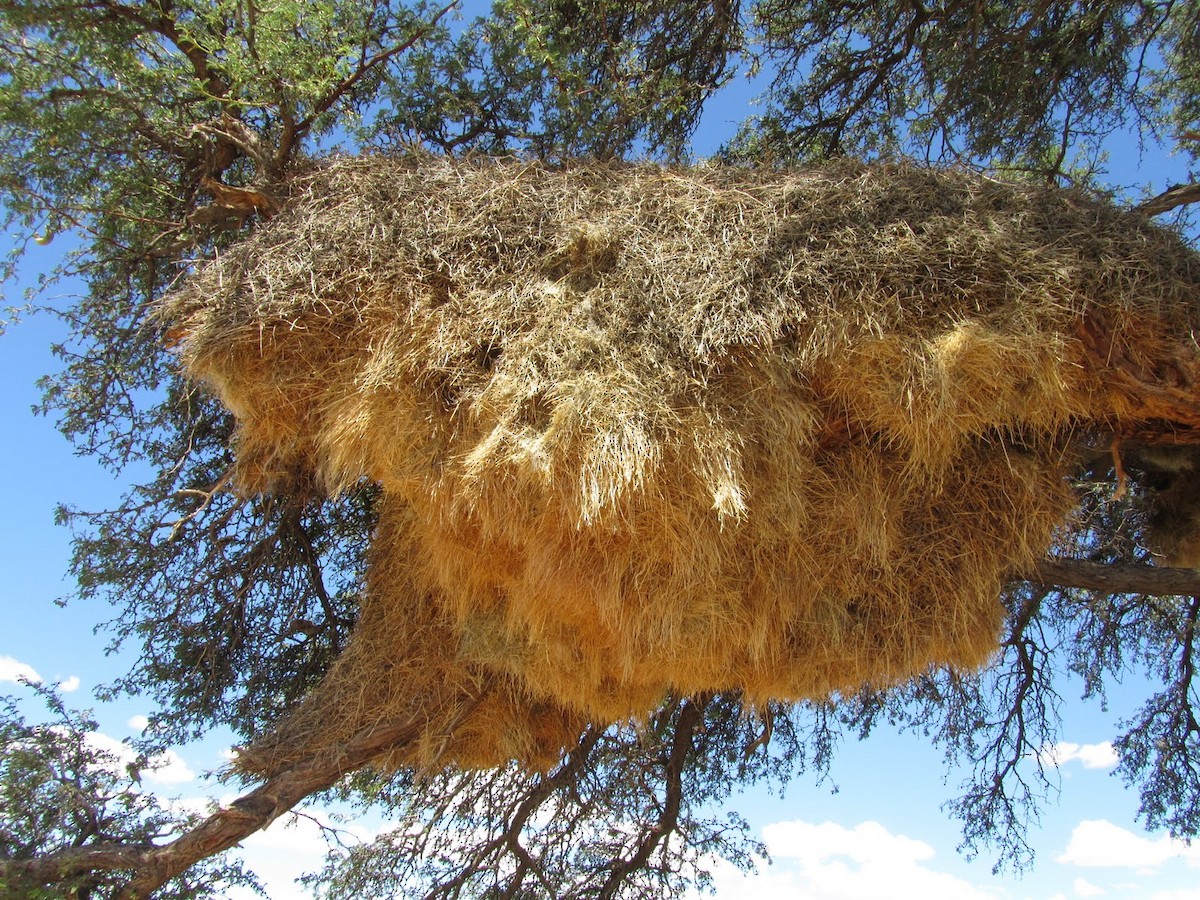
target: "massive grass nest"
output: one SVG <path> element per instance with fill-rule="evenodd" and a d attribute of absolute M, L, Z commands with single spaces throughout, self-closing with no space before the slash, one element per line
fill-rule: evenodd
<path fill-rule="evenodd" d="M 786 174 L 719 168 L 669 170 L 651 166 L 552 167 L 514 162 L 371 158 L 333 162 L 296 182 L 288 210 L 191 278 L 163 313 L 181 332 L 188 371 L 214 388 L 237 417 L 238 478 L 244 491 L 267 491 L 314 479 L 332 492 L 368 478 L 384 488 L 366 596 L 352 643 L 308 701 L 245 756 L 247 769 L 268 773 L 373 723 L 417 716 L 427 723 L 422 740 L 379 761 L 385 765 L 548 763 L 589 723 L 644 715 L 668 693 L 740 689 L 749 700 L 814 698 L 904 680 L 935 665 L 980 667 L 994 651 L 1002 618 L 1001 585 L 1043 557 L 1076 506 L 1068 481 L 1090 439 L 1190 431 L 1200 424 L 1194 327 L 1200 311 L 1200 261 L 1176 238 L 1085 194 L 1003 184 L 963 172 L 848 164 Z"/>

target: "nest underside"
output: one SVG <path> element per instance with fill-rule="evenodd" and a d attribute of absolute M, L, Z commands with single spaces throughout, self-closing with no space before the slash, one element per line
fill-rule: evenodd
<path fill-rule="evenodd" d="M 1200 423 L 1195 384 L 1200 263 L 1179 239 L 1085 194 L 998 183 L 966 172 L 849 164 L 787 174 L 721 168 L 670 170 L 649 166 L 548 167 L 524 163 L 370 158 L 329 164 L 295 183 L 290 208 L 175 292 L 162 314 L 184 333 L 184 361 L 237 415 L 238 482 L 245 491 L 284 490 L 314 480 L 332 493 L 367 478 L 384 488 L 361 616 L 350 645 L 312 696 L 243 757 L 246 769 L 269 774 L 372 723 L 415 717 L 427 724 L 422 739 L 380 759 L 380 765 L 549 765 L 585 725 L 644 716 L 670 692 L 743 691 L 749 702 L 809 698 L 895 683 L 936 666 L 979 667 L 994 653 L 1003 615 L 1001 585 L 1031 567 L 1070 527 L 1081 454 L 1114 436 L 1190 435 Z"/>

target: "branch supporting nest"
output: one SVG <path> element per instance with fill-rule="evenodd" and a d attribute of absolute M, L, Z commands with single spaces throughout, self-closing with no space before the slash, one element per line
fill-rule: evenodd
<path fill-rule="evenodd" d="M 254 162 L 258 171 L 265 171 L 270 161 L 270 154 L 257 133 L 243 122 L 225 113 L 216 123 L 201 123 L 192 127 L 191 134 L 215 139 L 218 143 L 232 146 Z"/>
<path fill-rule="evenodd" d="M 342 747 L 323 750 L 267 780 L 263 784 L 209 816 L 199 825 L 166 845 L 148 848 L 109 844 L 69 848 L 30 860 L 0 860 L 0 884 L 60 883 L 74 875 L 95 871 L 130 870 L 134 875 L 118 896 L 119 900 L 148 900 L 160 887 L 198 862 L 230 848 L 272 822 L 311 795 L 334 785 L 341 777 L 370 763 L 373 759 L 417 740 L 427 729 L 426 717 L 417 715 L 406 720 L 381 723 L 363 729 Z M 457 718 L 467 715 L 483 697 L 463 698 Z"/>
<path fill-rule="evenodd" d="M 1134 210 L 1147 216 L 1153 216 L 1168 212 L 1185 205 L 1200 201 L 1200 183 L 1190 183 L 1181 185 L 1175 185 L 1160 194 L 1133 207 Z"/>
<path fill-rule="evenodd" d="M 1200 569 L 1177 567 L 1107 564 L 1075 559 L 1045 559 L 1024 580 L 1049 587 L 1086 589 L 1112 594 L 1143 594 L 1161 596 L 1200 596 Z"/>

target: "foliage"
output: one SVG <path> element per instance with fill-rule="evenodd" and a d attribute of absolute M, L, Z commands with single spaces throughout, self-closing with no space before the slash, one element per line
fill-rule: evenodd
<path fill-rule="evenodd" d="M 1130 131 L 1145 145 L 1169 145 L 1194 128 L 1198 82 L 1190 52 L 1197 39 L 1195 4 L 1146 0 L 1110 0 L 1082 5 L 1066 0 L 1031 3 L 978 3 L 973 0 L 795 3 L 785 0 L 764 0 L 753 12 L 773 75 L 764 114 L 746 125 L 738 143 L 752 154 L 766 152 L 781 160 L 829 157 L 845 153 L 908 153 L 932 160 L 995 164 L 1009 168 L 1026 168 L 1052 180 L 1068 174 L 1083 179 L 1102 172 L 1105 139 Z"/>
<path fill-rule="evenodd" d="M 32 860 L 58 852 L 146 847 L 189 829 L 202 817 L 196 813 L 172 811 L 140 788 L 140 772 L 152 768 L 146 756 L 129 749 L 128 759 L 120 758 L 95 739 L 98 725 L 87 712 L 69 712 L 54 689 L 35 684 L 30 687 L 46 705 L 48 720 L 30 724 L 18 711 L 18 698 L 0 697 L 0 860 Z M 106 896 L 126 882 L 128 876 L 117 867 L 75 874 L 50 882 L 0 876 L 0 896 L 33 900 Z M 255 885 L 254 879 L 236 861 L 221 858 L 206 861 L 164 886 L 160 896 L 166 900 L 197 900 L 222 897 L 234 885 Z"/>
<path fill-rule="evenodd" d="M 419 143 L 452 153 L 470 149 L 491 153 L 522 151 L 541 159 L 595 158 L 604 160 L 644 154 L 675 160 L 687 157 L 687 140 L 699 122 L 706 99 L 731 79 L 741 38 L 737 2 L 616 3 L 594 0 L 543 3 L 529 0 L 498 0 L 487 18 L 477 19 L 456 36 L 446 33 L 416 49 L 407 68 L 381 94 L 383 106 L 365 142 L 387 145 Z"/>
<path fill-rule="evenodd" d="M 44 407 L 80 451 L 140 482 L 114 511 L 61 510 L 76 535 L 73 567 L 81 598 L 113 603 L 112 640 L 133 662 L 111 692 L 144 692 L 157 699 L 156 735 L 174 743 L 227 723 L 247 737 L 264 728 L 318 680 L 344 643 L 355 616 L 375 491 L 369 486 L 329 502 L 302 483 L 269 497 L 241 498 L 228 488 L 230 419 L 212 401 L 175 378 L 175 363 L 146 311 L 195 263 L 233 242 L 256 221 L 212 196 L 204 177 L 281 203 L 305 158 L 345 145 L 386 150 L 417 143 L 442 151 L 687 160 L 689 141 L 711 95 L 741 68 L 757 70 L 767 85 L 762 110 L 724 151 L 731 160 L 779 165 L 837 155 L 901 155 L 1032 170 L 1040 178 L 1104 184 L 1105 138 L 1131 129 L 1148 148 L 1196 159 L 1200 72 L 1197 4 L 1165 0 L 1011 3 L 940 0 L 707 3 L 500 0 L 488 16 L 459 22 L 439 4 L 329 0 L 1 0 L 0 5 L 0 197 L 5 228 L 20 234 L 16 249 L 69 230 L 84 243 L 65 270 L 82 280 L 76 302 L 52 310 L 71 326 L 62 373 L 46 380 Z M 1118 740 L 1123 775 L 1141 790 L 1146 823 L 1186 836 L 1200 835 L 1195 629 L 1199 611 L 1193 599 L 1017 587 L 1005 598 L 1011 613 L 997 665 L 978 677 L 940 671 L 887 695 L 868 693 L 830 705 L 771 709 L 771 729 L 755 728 L 735 696 L 669 700 L 647 728 L 582 735 L 582 745 L 546 777 L 505 770 L 421 781 L 358 775 L 355 790 L 395 811 L 401 831 L 332 865 L 320 879 L 328 896 L 387 895 L 387 871 L 436 896 L 491 896 L 579 891 L 610 883 L 621 896 L 658 895 L 702 878 L 706 852 L 749 861 L 742 826 L 710 818 L 703 806 L 758 778 L 779 786 L 807 760 L 820 772 L 843 735 L 865 736 L 883 720 L 922 730 L 974 774 L 958 802 L 968 849 L 993 848 L 1003 859 L 1026 860 L 1025 823 L 1054 784 L 1034 753 L 1057 732 L 1055 677 L 1073 670 L 1097 697 L 1112 680 L 1147 675 L 1150 696 Z M 55 706 L 58 730 L 26 725 L 9 706 L 4 721 L 5 859 L 46 853 L 87 837 L 77 812 L 107 821 L 105 835 L 134 845 L 160 837 L 168 822 L 145 794 L 127 791 L 83 737 L 92 724 Z M 1124 518 L 1099 517 L 1079 557 L 1109 564 L 1138 561 L 1139 497 L 1130 497 Z M 87 801 L 76 808 L 26 776 L 52 765 Z M 1091 494 L 1113 490 L 1115 474 L 1104 461 L 1079 489 L 1085 515 Z M 678 823 L 644 854 L 673 789 L 679 792 Z M 220 868 L 199 872 L 172 896 L 199 896 Z M 704 729 L 680 729 L 688 710 L 703 707 Z M 609 814 L 629 825 L 617 835 L 599 827 Z M 112 892 L 102 871 L 95 892 Z"/>

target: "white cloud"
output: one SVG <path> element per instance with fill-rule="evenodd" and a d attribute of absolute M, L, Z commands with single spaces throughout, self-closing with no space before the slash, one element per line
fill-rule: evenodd
<path fill-rule="evenodd" d="M 1184 858 L 1191 865 L 1200 867 L 1200 844 L 1189 846 L 1182 841 L 1165 836 L 1153 839 L 1138 835 L 1105 820 L 1083 820 L 1073 830 L 1065 850 L 1056 860 L 1061 863 L 1085 867 L 1129 867 L 1141 869 L 1154 869 L 1174 858 Z"/>
<path fill-rule="evenodd" d="M 110 757 L 110 764 L 103 767 L 119 775 L 125 771 L 127 765 L 135 760 L 136 756 L 128 745 L 102 732 L 92 732 L 85 736 L 86 742 L 92 749 L 102 751 Z"/>
<path fill-rule="evenodd" d="M 146 766 L 139 770 L 139 777 L 144 781 L 161 784 L 177 784 L 189 782 L 195 779 L 195 774 L 183 759 L 174 750 L 167 750 L 149 759 Z M 92 747 L 105 751 L 115 759 L 114 770 L 119 772 L 135 761 L 136 755 L 129 745 L 101 732 L 95 732 L 87 736 Z"/>
<path fill-rule="evenodd" d="M 40 674 L 30 665 L 7 655 L 0 655 L 0 682 L 18 683 L 22 680 L 40 684 L 43 680 Z M 81 681 L 78 676 L 72 675 L 58 682 L 56 686 L 59 691 L 66 693 L 74 692 L 80 687 Z"/>
<path fill-rule="evenodd" d="M 1072 888 L 1076 897 L 1091 897 L 1100 896 L 1106 893 L 1104 889 L 1087 881 L 1085 878 L 1076 878 L 1073 882 Z"/>
<path fill-rule="evenodd" d="M 311 894 L 294 882 L 300 875 L 319 870 L 323 865 L 329 848 L 321 826 L 336 828 L 340 833 L 340 840 L 347 845 L 372 840 L 377 833 L 360 826 L 335 823 L 323 812 L 310 808 L 301 814 L 290 813 L 275 821 L 266 829 L 256 832 L 240 843 L 242 855 L 247 867 L 257 875 L 271 900 L 311 900 Z M 249 900 L 258 896 L 247 889 L 231 891 L 230 900 Z M 227 804 L 233 797 L 221 801 Z"/>
<path fill-rule="evenodd" d="M 773 855 L 807 861 L 821 860 L 837 856 L 844 856 L 859 864 L 873 861 L 892 862 L 922 861 L 934 857 L 935 851 L 927 843 L 900 835 L 893 835 L 877 822 L 867 821 L 852 829 L 830 822 L 817 825 L 797 820 L 770 824 L 763 829 L 764 839 Z"/>
<path fill-rule="evenodd" d="M 32 667 L 25 663 L 21 662 L 10 656 L 0 654 L 0 682 L 6 682 L 17 683 L 22 679 L 34 682 L 41 682 L 42 678 Z"/>
<path fill-rule="evenodd" d="M 1093 744 L 1081 744 L 1070 742 L 1061 742 L 1044 747 L 1039 755 L 1045 765 L 1061 767 L 1071 762 L 1078 762 L 1086 769 L 1105 769 L 1112 768 L 1119 762 L 1119 758 L 1111 742 L 1105 741 Z"/>
<path fill-rule="evenodd" d="M 143 770 L 142 777 L 149 781 L 164 784 L 173 784 L 190 782 L 196 778 L 195 773 L 179 755 L 173 750 L 167 750 L 151 758 L 147 769 Z"/>
<path fill-rule="evenodd" d="M 1200 888 L 1181 888 L 1177 889 L 1170 889 L 1162 891 L 1157 891 L 1150 896 L 1147 900 L 1200 900 Z"/>
<path fill-rule="evenodd" d="M 147 716 L 143 715 L 133 715 L 127 722 L 127 726 L 136 732 L 143 732 L 149 725 L 149 720 Z"/>
<path fill-rule="evenodd" d="M 815 824 L 796 820 L 770 824 L 763 829 L 763 838 L 775 863 L 754 875 L 744 875 L 727 863 L 717 862 L 713 868 L 715 895 L 722 900 L 749 897 L 759 900 L 784 900 L 802 896 L 814 900 L 874 900 L 879 897 L 896 896 L 896 888 L 902 885 L 907 896 L 919 896 L 926 900 L 994 900 L 999 894 L 944 872 L 939 872 L 926 865 L 936 854 L 930 844 L 891 832 L 875 821 L 864 822 L 851 829 L 835 823 Z"/>

